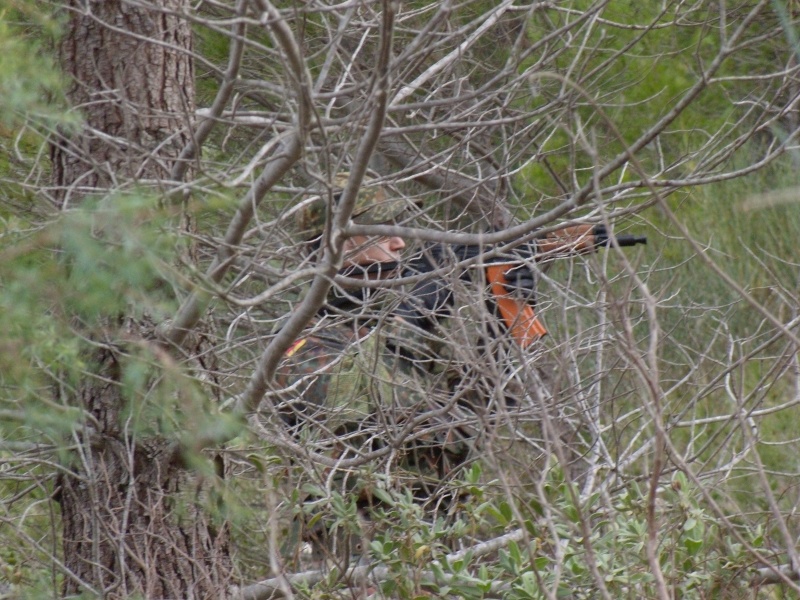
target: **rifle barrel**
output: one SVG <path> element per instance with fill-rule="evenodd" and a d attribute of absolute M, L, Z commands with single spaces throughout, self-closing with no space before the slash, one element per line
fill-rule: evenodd
<path fill-rule="evenodd" d="M 592 230 L 595 240 L 595 246 L 600 247 L 604 246 L 607 247 L 612 245 L 612 240 L 615 240 L 618 246 L 623 247 L 628 247 L 647 243 L 647 238 L 643 236 L 630 235 L 610 236 L 606 227 L 603 224 L 595 226 Z"/>
<path fill-rule="evenodd" d="M 619 246 L 622 247 L 634 246 L 638 244 L 647 244 L 647 239 L 645 236 L 625 235 L 615 236 L 614 238 Z M 611 245 L 612 238 L 606 238 L 606 245 Z"/>

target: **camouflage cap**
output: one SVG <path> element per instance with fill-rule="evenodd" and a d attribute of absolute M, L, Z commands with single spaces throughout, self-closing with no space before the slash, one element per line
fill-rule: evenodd
<path fill-rule="evenodd" d="M 356 224 L 381 224 L 389 222 L 400 216 L 406 209 L 408 205 L 403 198 L 393 198 L 389 196 L 385 187 L 373 183 L 373 178 L 365 177 L 362 183 L 362 187 L 359 191 L 351 218 Z M 300 235 L 306 239 L 311 239 L 320 235 L 324 229 L 326 214 L 326 203 L 323 196 L 319 196 L 297 213 L 297 229 Z M 333 182 L 333 189 L 334 199 L 338 199 L 338 196 L 344 188 L 349 178 L 349 173 L 343 172 L 335 176 Z"/>

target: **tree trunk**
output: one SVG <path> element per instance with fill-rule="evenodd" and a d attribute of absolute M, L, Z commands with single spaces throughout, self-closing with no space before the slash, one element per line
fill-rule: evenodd
<path fill-rule="evenodd" d="M 120 383 L 119 351 L 122 339 L 152 339 L 152 326 L 122 316 L 105 324 L 103 338 L 89 361 L 91 370 L 77 390 L 75 400 L 89 416 L 80 434 L 79 447 L 57 493 L 62 512 L 64 563 L 72 575 L 64 580 L 66 596 L 89 590 L 104 597 L 187 598 L 223 598 L 231 572 L 226 527 L 215 529 L 196 501 L 196 493 L 186 493 L 191 479 L 182 462 L 180 450 L 172 440 L 134 435 L 120 422 L 124 404 Z M 72 79 L 69 100 L 83 113 L 84 125 L 78 133 L 58 137 L 52 144 L 54 203 L 66 210 L 90 195 L 104 195 L 135 183 L 152 185 L 168 181 L 171 168 L 190 134 L 194 107 L 194 88 L 191 57 L 191 28 L 180 16 L 185 0 L 162 0 L 155 6 L 107 0 L 100 2 L 70 2 L 71 13 L 60 50 L 63 68 Z"/>
<path fill-rule="evenodd" d="M 202 510 L 181 492 L 190 482 L 175 444 L 160 438 L 134 438 L 120 427 L 120 387 L 114 379 L 118 374 L 117 360 L 113 351 L 101 351 L 96 358 L 98 373 L 107 378 L 106 384 L 87 379 L 81 387 L 79 400 L 95 419 L 94 429 L 83 434 L 79 456 L 71 467 L 71 475 L 62 477 L 59 496 L 62 513 L 64 564 L 77 577 L 66 579 L 65 596 L 77 594 L 89 587 L 104 598 L 127 598 L 136 594 L 148 599 L 175 598 L 225 598 L 230 571 L 227 528 L 215 530 Z M 172 510 L 180 505 L 180 519 Z"/>
<path fill-rule="evenodd" d="M 124 0 L 106 0 L 102 2 L 78 2 L 71 0 L 69 5 L 72 12 L 61 44 L 60 53 L 63 70 L 73 78 L 68 98 L 81 112 L 86 125 L 76 136 L 58 138 L 52 150 L 56 201 L 64 208 L 88 194 L 137 181 L 155 182 L 168 180 L 172 164 L 188 138 L 194 114 L 194 83 L 191 56 L 191 29 L 187 21 L 178 16 L 186 0 L 159 0 L 157 8 L 150 9 L 144 4 L 128 3 Z"/>

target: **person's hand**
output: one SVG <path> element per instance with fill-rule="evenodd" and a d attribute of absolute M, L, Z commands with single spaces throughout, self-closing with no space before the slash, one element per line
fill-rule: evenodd
<path fill-rule="evenodd" d="M 537 278 L 535 273 L 531 268 L 524 264 L 520 264 L 507 270 L 505 273 L 506 282 L 505 287 L 508 293 L 518 297 L 529 298 L 533 298 L 536 290 Z"/>
<path fill-rule="evenodd" d="M 439 319 L 450 314 L 450 310 L 453 302 L 451 289 L 440 279 L 436 278 L 428 280 L 423 280 L 414 287 L 396 310 L 395 315 L 401 317 L 406 321 L 424 329 L 428 329 Z"/>

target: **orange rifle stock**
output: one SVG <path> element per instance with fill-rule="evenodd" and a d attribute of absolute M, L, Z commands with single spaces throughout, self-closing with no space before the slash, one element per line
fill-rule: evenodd
<path fill-rule="evenodd" d="M 528 302 L 514 297 L 508 291 L 506 274 L 509 269 L 514 267 L 513 263 L 494 263 L 486 266 L 486 276 L 500 314 L 514 340 L 524 349 L 547 334 L 547 330 L 535 314 L 534 309 Z M 544 236 L 537 241 L 537 254 L 544 258 L 548 254 L 581 254 L 593 251 L 598 247 L 611 245 L 612 241 L 622 247 L 646 243 L 646 237 L 625 235 L 614 238 L 609 235 L 604 225 L 579 225 L 562 228 Z"/>
<path fill-rule="evenodd" d="M 486 267 L 486 277 L 501 317 L 505 323 L 513 339 L 524 349 L 548 333 L 535 314 L 533 307 L 528 303 L 513 297 L 507 290 L 506 272 L 509 268 L 509 264 L 491 264 Z"/>

